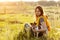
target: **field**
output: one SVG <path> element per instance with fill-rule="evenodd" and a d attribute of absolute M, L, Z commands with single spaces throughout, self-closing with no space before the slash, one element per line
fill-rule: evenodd
<path fill-rule="evenodd" d="M 14 14 L 14 13 L 9 14 L 10 13 L 0 14 L 0 40 L 17 40 L 18 34 L 21 32 L 22 32 L 21 35 L 19 35 L 19 36 L 21 36 L 20 40 L 23 40 L 23 37 L 22 37 L 23 35 L 22 34 L 23 34 L 23 28 L 24 28 L 24 25 L 27 22 L 27 23 L 30 23 L 35 21 L 35 18 L 34 18 L 34 11 L 33 10 L 35 9 L 33 8 L 31 6 L 27 8 L 31 8 L 27 10 L 27 12 L 25 13 L 26 10 L 24 11 L 24 13 L 23 12 L 20 13 L 20 12 L 19 13 L 18 12 Z M 48 40 L 60 40 L 60 11 L 59 11 L 60 10 L 60 7 L 51 6 L 51 7 L 43 7 L 44 13 L 48 16 L 48 20 L 50 21 L 50 24 L 51 24 L 51 31 L 48 33 L 48 37 L 47 38 L 48 38 Z M 40 40 L 39 38 L 33 38 L 31 40 L 38 40 L 38 39 Z M 27 40 L 30 40 L 27 38 Z M 45 40 L 44 38 L 43 39 Z M 32 8 L 32 9 L 31 9 Z M 30 12 L 31 12 L 31 13 Z"/>

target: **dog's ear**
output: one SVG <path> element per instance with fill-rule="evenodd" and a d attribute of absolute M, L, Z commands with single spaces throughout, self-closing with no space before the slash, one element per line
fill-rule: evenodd
<path fill-rule="evenodd" d="M 33 25 L 33 23 L 29 23 L 32 25 Z"/>
<path fill-rule="evenodd" d="M 35 25 L 38 23 L 34 22 Z"/>

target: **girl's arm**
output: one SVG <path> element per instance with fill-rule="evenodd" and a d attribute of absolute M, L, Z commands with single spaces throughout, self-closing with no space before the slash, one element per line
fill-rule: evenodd
<path fill-rule="evenodd" d="M 50 24 L 47 17 L 45 15 L 46 26 L 47 24 L 48 31 L 50 31 Z"/>
<path fill-rule="evenodd" d="M 44 32 L 47 30 L 47 26 L 46 26 L 45 22 L 42 22 L 40 26 L 42 28 L 37 31 Z"/>
<path fill-rule="evenodd" d="M 41 28 L 42 29 L 37 30 L 42 32 L 46 31 L 47 27 L 43 17 L 42 16 L 39 20 L 39 24 Z"/>

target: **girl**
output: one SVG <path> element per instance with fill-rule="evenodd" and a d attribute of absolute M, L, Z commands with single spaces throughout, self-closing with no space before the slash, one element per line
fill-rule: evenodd
<path fill-rule="evenodd" d="M 35 9 L 36 21 L 38 28 L 38 32 L 39 32 L 38 36 L 41 36 L 48 31 L 50 31 L 50 26 L 47 19 L 47 16 L 44 15 L 43 10 L 41 6 L 37 6 Z"/>
<path fill-rule="evenodd" d="M 47 19 L 47 16 L 44 15 L 43 10 L 41 6 L 37 6 L 35 9 L 36 21 L 37 22 L 31 23 L 30 22 L 31 26 L 30 26 L 32 34 L 34 33 L 35 35 L 38 31 L 38 36 L 42 36 L 43 34 L 48 32 L 49 30 L 50 32 L 50 26 Z M 24 24 L 27 25 L 25 27 L 28 25 Z"/>

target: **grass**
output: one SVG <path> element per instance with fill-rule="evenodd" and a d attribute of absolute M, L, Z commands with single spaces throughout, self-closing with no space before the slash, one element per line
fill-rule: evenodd
<path fill-rule="evenodd" d="M 22 14 L 22 13 L 20 14 L 17 13 L 17 14 L 3 14 L 3 15 L 0 14 L 0 40 L 41 40 L 41 38 L 36 38 L 36 37 L 29 37 L 30 35 L 29 35 L 29 32 L 27 33 L 24 32 L 24 23 L 28 22 L 28 23 L 34 22 L 35 21 L 34 16 L 33 16 L 34 14 Z M 60 25 L 60 23 L 59 23 L 60 21 L 59 21 L 60 19 L 58 18 L 58 21 L 57 18 L 54 18 L 55 15 L 54 14 L 55 13 L 54 11 L 56 10 L 53 11 L 53 13 L 50 12 L 51 11 L 51 9 L 48 8 L 48 10 L 44 8 L 45 10 L 43 10 L 48 12 L 45 12 L 47 15 L 50 15 L 50 16 L 47 17 L 48 17 L 51 24 L 51 31 L 48 33 L 48 35 L 47 35 L 47 40 L 60 40 L 60 30 L 57 29 L 56 28 L 60 28 L 59 24 Z M 45 40 L 45 38 L 44 37 L 42 37 L 43 40 Z M 52 7 L 52 11 L 53 9 L 56 9 Z M 48 13 L 50 13 L 48 14 Z M 51 16 L 51 15 L 53 15 Z M 50 11 L 49 10 L 50 10 Z M 59 16 L 59 15 L 58 15 Z M 57 16 L 56 16 L 57 17 Z"/>

